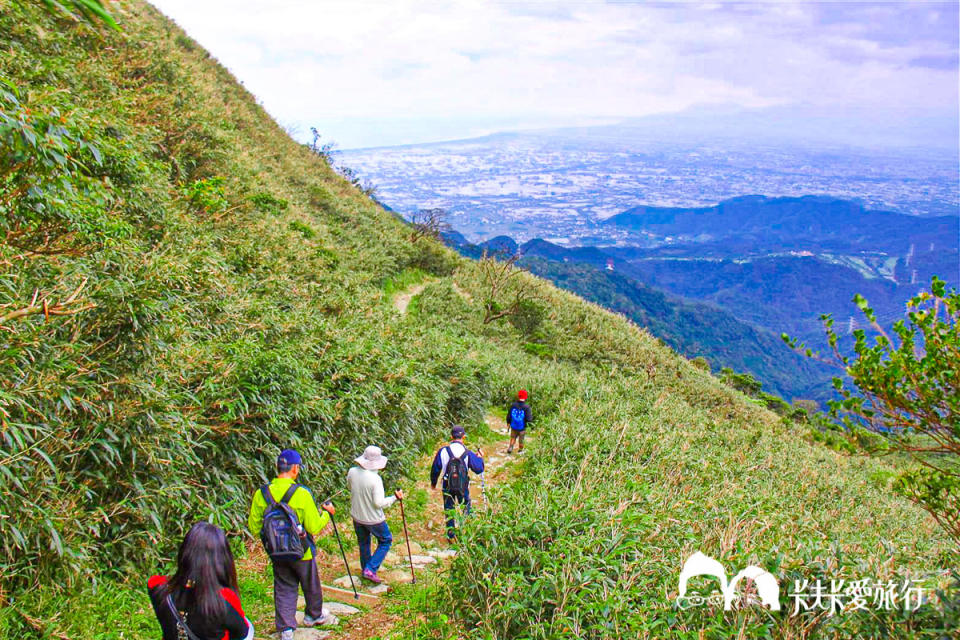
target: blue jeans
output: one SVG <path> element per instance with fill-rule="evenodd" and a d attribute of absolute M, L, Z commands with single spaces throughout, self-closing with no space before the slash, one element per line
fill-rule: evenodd
<path fill-rule="evenodd" d="M 363 569 L 376 573 L 392 545 L 392 536 L 386 521 L 372 525 L 359 523 L 354 520 L 354 527 L 357 538 L 361 565 Z M 371 535 L 377 539 L 378 543 L 375 551 L 371 556 Z"/>
<path fill-rule="evenodd" d="M 460 504 L 464 505 L 465 514 L 469 515 L 471 511 L 471 501 L 469 493 L 469 487 L 463 496 L 453 495 L 444 490 L 443 497 L 444 509 L 447 515 L 447 519 L 446 523 L 448 539 L 453 540 L 456 536 L 456 526 L 454 509 Z"/>

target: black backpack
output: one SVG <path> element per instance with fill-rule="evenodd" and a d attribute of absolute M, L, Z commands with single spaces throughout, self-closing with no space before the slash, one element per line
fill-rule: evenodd
<path fill-rule="evenodd" d="M 301 485 L 293 484 L 285 493 L 279 502 L 275 500 L 270 492 L 268 484 L 261 487 L 261 492 L 267 504 L 260 533 L 260 537 L 266 552 L 273 561 L 297 561 L 301 560 L 306 550 L 305 546 L 306 536 L 295 512 L 288 503 L 294 494 Z"/>
<path fill-rule="evenodd" d="M 469 483 L 468 470 L 466 459 L 470 452 L 466 449 L 460 458 L 454 456 L 450 447 L 446 447 L 449 457 L 444 478 L 445 482 L 446 490 L 449 494 L 462 497 L 466 495 Z"/>

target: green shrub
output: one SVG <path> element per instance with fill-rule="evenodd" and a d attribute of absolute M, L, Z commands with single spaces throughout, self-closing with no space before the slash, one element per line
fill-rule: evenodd
<path fill-rule="evenodd" d="M 711 369 L 710 363 L 708 359 L 702 356 L 698 356 L 691 359 L 690 361 L 693 366 L 700 370 L 709 372 Z"/>
<path fill-rule="evenodd" d="M 313 239 L 316 235 L 316 231 L 312 227 L 297 220 L 292 220 L 289 224 L 290 229 L 300 233 L 305 239 Z"/>
<path fill-rule="evenodd" d="M 554 351 L 550 346 L 544 344 L 527 342 L 523 344 L 524 351 L 532 355 L 540 357 L 549 357 L 553 355 Z"/>
<path fill-rule="evenodd" d="M 278 198 L 267 192 L 258 192 L 249 197 L 250 202 L 253 204 L 257 211 L 274 215 L 278 215 L 287 210 L 289 206 L 289 202 L 283 198 Z"/>
<path fill-rule="evenodd" d="M 518 330 L 523 338 L 528 339 L 539 331 L 543 324 L 546 318 L 546 310 L 543 304 L 533 300 L 521 300 L 518 305 L 516 312 L 508 317 L 509 322 Z"/>
<path fill-rule="evenodd" d="M 206 214 L 214 214 L 224 212 L 230 206 L 225 194 L 225 187 L 226 179 L 220 176 L 197 180 L 185 186 L 183 190 L 185 198 L 200 212 Z"/>

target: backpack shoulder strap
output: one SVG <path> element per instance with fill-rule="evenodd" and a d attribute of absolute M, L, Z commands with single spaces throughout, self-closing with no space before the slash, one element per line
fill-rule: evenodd
<path fill-rule="evenodd" d="M 284 494 L 280 500 L 280 503 L 288 504 L 297 490 L 302 486 L 298 484 L 292 484 Z"/>
<path fill-rule="evenodd" d="M 260 491 L 268 507 L 276 504 L 276 500 L 273 497 L 270 491 L 270 485 L 266 484 L 261 487 Z"/>
<path fill-rule="evenodd" d="M 454 459 L 462 461 L 469 453 L 469 450 L 464 446 L 464 453 L 460 456 L 456 456 L 453 454 L 451 446 L 448 445 L 444 448 L 447 450 L 449 458 L 448 463 Z"/>
<path fill-rule="evenodd" d="M 186 633 L 189 640 L 200 640 L 187 625 L 180 613 L 176 607 L 172 597 L 169 593 L 166 598 L 166 602 L 170 610 L 174 616 L 177 623 Z"/>

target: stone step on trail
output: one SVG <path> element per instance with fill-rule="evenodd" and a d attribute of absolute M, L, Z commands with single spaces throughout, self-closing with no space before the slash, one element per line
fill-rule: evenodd
<path fill-rule="evenodd" d="M 299 628 L 294 631 L 294 640 L 326 640 L 333 636 L 332 632 L 318 629 L 308 628 Z M 280 636 L 272 636 L 277 638 Z"/>
<path fill-rule="evenodd" d="M 421 556 L 415 555 L 412 556 L 413 562 L 413 566 L 415 570 L 421 570 L 427 568 L 429 565 L 437 563 L 437 559 L 432 556 Z M 405 569 L 409 570 L 410 566 L 411 566 L 409 562 L 405 562 L 398 566 L 398 569 Z"/>
<path fill-rule="evenodd" d="M 350 576 L 345 575 L 332 580 L 333 584 L 342 588 L 347 589 L 351 589 L 351 580 Z M 354 574 L 353 578 L 353 584 L 359 589 L 362 583 L 360 577 Z"/>
<path fill-rule="evenodd" d="M 341 617 L 348 617 L 356 614 L 360 612 L 360 609 L 349 605 L 334 601 L 325 601 L 324 606 L 335 615 Z"/>
<path fill-rule="evenodd" d="M 335 586 L 324 584 L 323 589 L 325 600 L 333 600 L 353 603 L 358 601 L 367 606 L 376 606 L 379 599 L 377 595 L 364 591 L 363 586 L 357 583 L 357 593 L 355 598 L 352 589 L 345 589 Z"/>
<path fill-rule="evenodd" d="M 340 602 L 329 600 L 325 597 L 323 607 L 336 616 L 350 616 L 360 612 L 360 609 Z M 299 595 L 297 604 L 298 612 L 304 610 L 306 606 L 305 598 L 301 595 Z"/>
<path fill-rule="evenodd" d="M 380 572 L 379 574 L 382 580 L 388 585 L 402 583 L 410 583 L 412 580 L 411 574 L 409 567 L 406 569 L 394 569 L 384 572 Z"/>
<path fill-rule="evenodd" d="M 298 611 L 296 614 L 296 620 L 298 625 L 303 625 L 304 618 L 305 614 L 303 611 Z M 336 622 L 332 625 L 325 625 L 321 627 L 317 627 L 318 630 L 323 629 L 327 629 L 336 626 L 339 622 L 339 616 Z M 324 606 L 327 607 L 327 603 L 324 603 Z"/>

